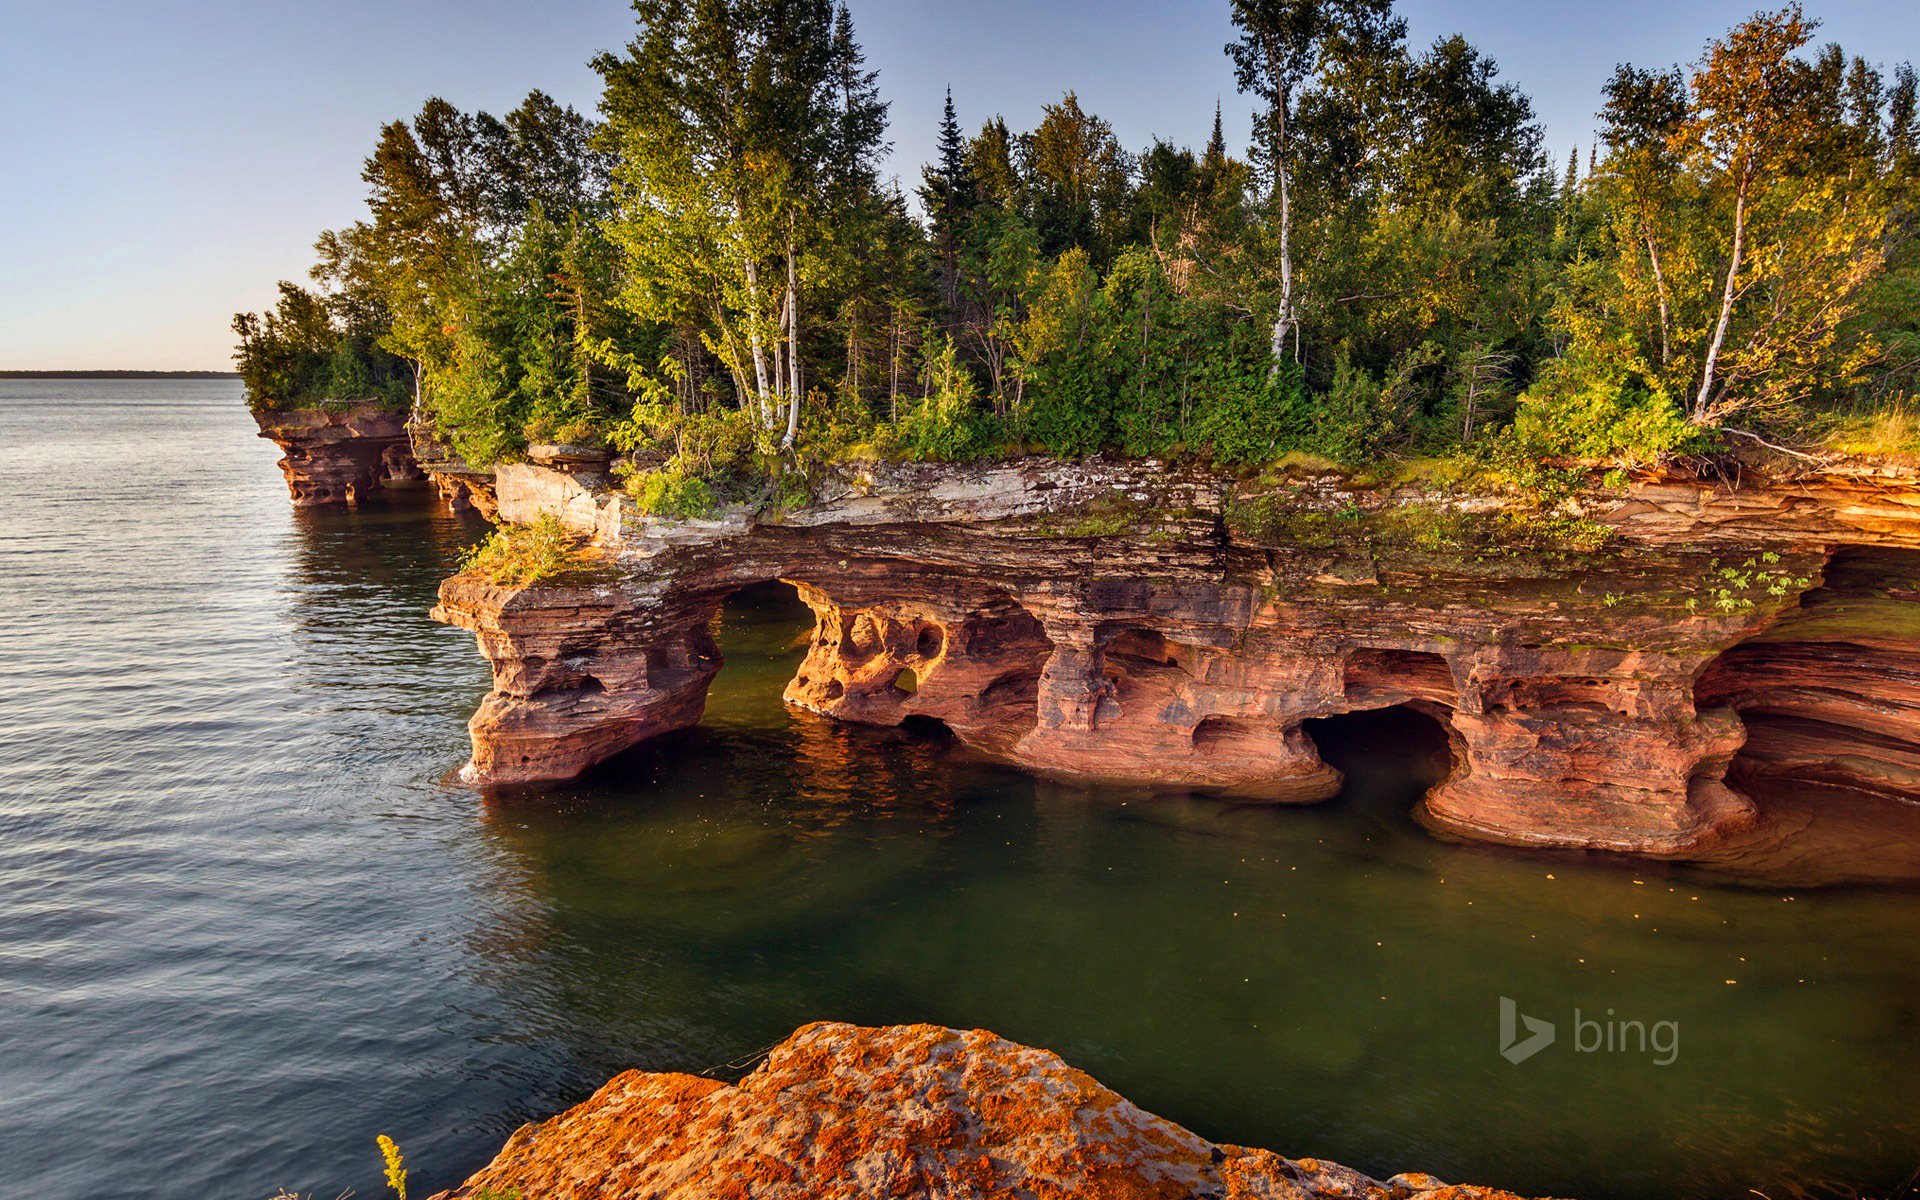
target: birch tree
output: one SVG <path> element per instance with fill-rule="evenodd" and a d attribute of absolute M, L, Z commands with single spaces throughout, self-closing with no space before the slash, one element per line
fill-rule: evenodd
<path fill-rule="evenodd" d="M 1784 175 L 1811 138 L 1812 122 L 1805 105 L 1808 68 L 1792 56 L 1811 40 L 1813 29 L 1796 3 L 1773 13 L 1761 13 L 1711 43 L 1693 75 L 1694 113 L 1672 139 L 1731 200 L 1730 244 L 1718 310 L 1690 413 L 1696 423 L 1713 423 L 1718 403 L 1720 358 L 1742 289 L 1752 210 Z"/>
<path fill-rule="evenodd" d="M 1293 154 L 1292 133 L 1297 101 L 1304 86 L 1320 69 L 1328 42 L 1350 29 L 1393 22 L 1390 0 L 1231 0 L 1231 15 L 1240 37 L 1225 48 L 1234 65 L 1238 90 L 1257 96 L 1266 106 L 1257 121 L 1256 136 L 1273 180 L 1273 204 L 1277 215 L 1280 288 L 1270 339 L 1271 356 L 1276 372 L 1285 355 L 1297 321 L 1291 183 Z"/>
<path fill-rule="evenodd" d="M 629 267 L 620 300 L 639 319 L 692 327 L 731 376 L 739 403 L 767 439 L 789 449 L 797 437 L 806 392 L 807 289 L 831 271 L 834 233 L 854 204 L 872 198 L 875 159 L 883 147 L 886 109 L 861 58 L 846 8 L 823 0 L 635 0 L 641 31 L 623 58 L 604 54 L 594 64 L 607 82 L 603 103 L 610 144 L 619 152 L 611 232 Z"/>

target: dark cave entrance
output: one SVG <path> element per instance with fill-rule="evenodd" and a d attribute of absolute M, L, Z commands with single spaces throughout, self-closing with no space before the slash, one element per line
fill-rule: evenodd
<path fill-rule="evenodd" d="M 1415 799 L 1450 776 L 1455 766 L 1454 735 L 1444 720 L 1446 710 L 1419 703 L 1393 705 L 1308 720 L 1301 724 L 1324 760 L 1347 776 L 1343 796 L 1359 790 L 1378 791 L 1383 788 L 1411 791 Z"/>
<path fill-rule="evenodd" d="M 804 660 L 816 627 L 814 615 L 793 584 L 776 579 L 750 584 L 733 591 L 720 601 L 707 628 L 723 666 L 710 683 L 701 726 L 740 729 L 773 728 L 791 719 L 783 698 L 784 691 Z"/>

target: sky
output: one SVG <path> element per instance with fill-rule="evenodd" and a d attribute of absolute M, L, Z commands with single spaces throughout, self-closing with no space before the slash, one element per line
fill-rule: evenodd
<path fill-rule="evenodd" d="M 11 0 L 0 23 L 0 369 L 229 369 L 231 314 L 270 305 L 278 279 L 305 280 L 316 233 L 354 221 L 365 200 L 358 169 L 383 122 L 408 115 L 436 93 L 463 108 L 505 112 L 534 87 L 590 111 L 599 92 L 588 58 L 631 39 L 633 14 L 624 0 L 137 0 Z M 1071 88 L 1135 150 L 1157 137 L 1203 144 L 1217 99 L 1224 104 L 1229 145 L 1245 147 L 1252 106 L 1236 94 L 1223 47 L 1232 35 L 1224 0 L 853 0 L 856 28 L 892 109 L 890 173 L 911 188 L 930 150 L 947 86 L 969 131 L 997 112 L 1018 130 L 1036 125 L 1041 106 Z M 1400 0 L 1415 43 L 1462 32 L 1533 98 L 1555 161 L 1589 144 L 1599 87 L 1622 60 L 1650 66 L 1692 61 L 1706 40 L 1747 16 L 1758 0 Z M 1810 0 L 1826 39 L 1883 64 L 1920 58 L 1920 4 L 1912 0 Z"/>

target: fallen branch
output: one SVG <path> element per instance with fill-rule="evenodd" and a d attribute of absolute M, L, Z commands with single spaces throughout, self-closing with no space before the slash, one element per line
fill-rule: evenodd
<path fill-rule="evenodd" d="M 1828 460 L 1819 456 L 1792 449 L 1769 441 L 1756 434 L 1744 430 L 1722 427 L 1721 432 L 1747 438 L 1771 450 L 1805 461 L 1815 463 L 1823 463 Z"/>

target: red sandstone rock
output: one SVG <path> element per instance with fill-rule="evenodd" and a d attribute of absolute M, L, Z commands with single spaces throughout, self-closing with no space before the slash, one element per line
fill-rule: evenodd
<path fill-rule="evenodd" d="M 627 1072 L 570 1112 L 515 1132 L 495 1160 L 441 1200 L 513 1193 L 539 1200 L 862 1200 L 874 1197 L 938 1197 L 947 1200 L 1017 1196 L 1038 1200 L 1186 1200 L 1513 1200 L 1511 1194 L 1407 1173 L 1382 1182 L 1336 1164 L 1211 1142 L 1139 1108 L 1048 1052 L 1014 1044 L 982 1030 L 965 1032 L 924 1025 L 872 1029 L 819 1022 L 799 1029 L 737 1086 L 688 1075 Z"/>
<path fill-rule="evenodd" d="M 413 455 L 442 500 L 457 512 L 473 511 L 490 521 L 496 519 L 497 511 L 493 471 L 474 467 L 461 458 L 440 436 L 430 421 L 420 415 L 408 420 L 406 428 Z"/>
<path fill-rule="evenodd" d="M 569 777 L 642 739 L 696 722 L 718 659 L 705 627 L 729 592 L 771 578 L 793 582 L 816 614 L 816 632 L 786 699 L 837 719 L 883 725 L 930 717 L 982 755 L 1055 777 L 1197 788 L 1235 797 L 1306 802 L 1335 794 L 1340 775 L 1320 760 L 1305 721 L 1402 705 L 1435 717 L 1451 735 L 1454 768 L 1422 806 L 1426 822 L 1470 837 L 1690 857 L 1749 835 L 1760 814 L 1730 778 L 1769 773 L 1912 799 L 1920 782 L 1920 699 L 1910 681 L 1920 657 L 1920 595 L 1870 580 L 1920 580 L 1920 554 L 1893 548 L 1850 570 L 1870 583 L 1821 586 L 1836 536 L 1920 547 L 1920 511 L 1879 482 L 1872 505 L 1857 496 L 1815 508 L 1756 488 L 1722 497 L 1702 485 L 1614 549 L 1561 563 L 1281 537 L 1267 543 L 1225 532 L 1218 482 L 1137 465 L 1013 463 L 974 468 L 888 468 L 782 523 L 651 521 L 587 478 L 525 465 L 501 470 L 502 516 L 514 521 L 551 511 L 613 551 L 623 578 L 587 592 L 495 589 L 463 576 L 446 583 L 437 616 L 479 632 L 497 683 L 472 725 L 474 782 L 517 783 Z M 1331 475 L 1300 483 L 1301 502 L 1329 508 L 1383 501 Z M 1139 514 L 1132 527 L 1075 537 L 1072 515 L 1118 499 Z M 1676 510 L 1741 513 L 1708 519 L 1698 545 L 1676 524 Z M 1751 548 L 1722 541 L 1734 525 L 1765 542 Z"/>
<path fill-rule="evenodd" d="M 406 429 L 406 417 L 370 401 L 337 407 L 261 411 L 254 413 L 263 437 L 274 441 L 285 453 L 279 463 L 296 507 L 310 507 L 351 504 L 381 489 L 388 480 L 418 481 L 425 478 L 413 456 Z"/>

